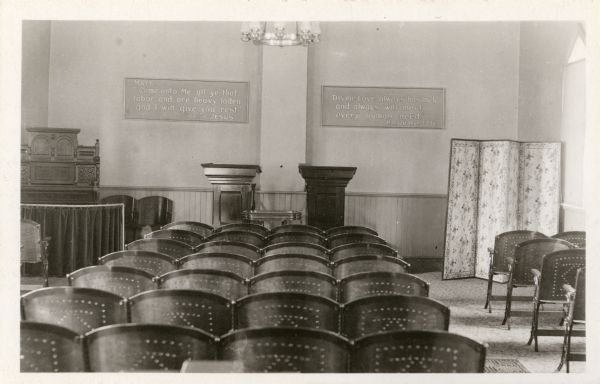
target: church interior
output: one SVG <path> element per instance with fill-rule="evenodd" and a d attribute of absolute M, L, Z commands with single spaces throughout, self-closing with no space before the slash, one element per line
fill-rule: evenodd
<path fill-rule="evenodd" d="M 311 22 L 26 20 L 22 21 L 21 104 L 21 167 L 20 372 L 206 372 L 419 373 L 542 373 L 558 375 L 586 372 L 585 288 L 588 157 L 593 148 L 586 137 L 586 24 L 578 21 L 383 21 L 331 21 Z"/>

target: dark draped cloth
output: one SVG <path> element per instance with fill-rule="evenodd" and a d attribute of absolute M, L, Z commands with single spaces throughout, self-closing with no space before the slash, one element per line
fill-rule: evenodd
<path fill-rule="evenodd" d="M 101 205 L 72 206 L 21 204 L 21 217 L 32 220 L 40 224 L 42 238 L 47 236 L 51 237 L 49 248 L 49 276 L 62 276 L 81 268 L 97 264 L 98 258 L 106 254 L 123 249 L 123 204 Z"/>

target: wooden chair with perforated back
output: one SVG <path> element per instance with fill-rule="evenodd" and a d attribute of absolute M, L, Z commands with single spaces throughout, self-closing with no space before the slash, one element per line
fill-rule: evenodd
<path fill-rule="evenodd" d="M 48 265 L 49 261 L 48 248 L 51 237 L 42 237 L 40 224 L 34 221 L 26 219 L 21 219 L 20 226 L 20 239 L 21 245 L 20 254 L 21 258 L 20 261 L 21 265 L 26 264 L 33 264 L 42 263 L 43 288 L 48 286 Z"/>
<path fill-rule="evenodd" d="M 324 236 L 325 232 L 316 227 L 310 225 L 302 224 L 288 224 L 284 225 L 277 226 L 271 229 L 271 234 L 279 233 L 292 232 L 305 232 L 314 233 L 319 235 Z"/>
<path fill-rule="evenodd" d="M 128 267 L 117 266 L 111 267 L 104 265 L 100 265 L 82 268 L 67 275 L 67 281 L 69 286 L 76 287 L 90 288 L 104 290 L 126 298 L 147 290 L 155 289 L 156 285 L 154 281 L 155 276 L 145 271 Z"/>
<path fill-rule="evenodd" d="M 23 321 L 20 325 L 20 372 L 82 372 L 86 370 L 84 350 L 82 339 L 78 333 L 67 328 L 52 324 L 29 321 Z"/>
<path fill-rule="evenodd" d="M 135 222 L 136 218 L 135 216 L 136 202 L 135 198 L 129 195 L 111 195 L 101 199 L 101 204 L 124 204 L 124 222 L 125 226 L 124 230 L 125 234 L 125 243 L 131 242 L 135 240 L 135 232 L 136 226 Z"/>
<path fill-rule="evenodd" d="M 346 244 L 335 247 L 330 250 L 331 260 L 335 262 L 344 259 L 355 256 L 363 256 L 368 255 L 383 256 L 398 257 L 398 252 L 393 248 L 385 244 L 377 243 L 349 243 L 351 244 Z"/>
<path fill-rule="evenodd" d="M 227 253 L 195 253 L 197 254 L 188 255 L 178 260 L 178 263 L 181 269 L 202 269 L 217 270 L 229 272 L 236 274 L 246 279 L 248 279 L 252 277 L 254 273 L 253 268 L 253 261 L 245 256 Z"/>
<path fill-rule="evenodd" d="M 565 240 L 573 244 L 579 248 L 585 248 L 586 244 L 586 231 L 566 231 L 553 235 L 552 238 L 555 238 Z"/>
<path fill-rule="evenodd" d="M 171 256 L 174 260 L 189 254 L 193 253 L 193 247 L 183 242 L 177 240 L 160 238 L 144 238 L 125 245 L 126 250 L 140 250 L 157 252 Z"/>
<path fill-rule="evenodd" d="M 222 337 L 219 346 L 219 358 L 223 360 L 243 361 L 243 372 L 289 372 L 312 373 L 346 373 L 349 354 L 349 341 L 338 334 L 324 330 L 293 327 L 273 327 L 269 328 L 254 328 L 237 330 Z"/>
<path fill-rule="evenodd" d="M 231 300 L 235 300 L 248 294 L 247 281 L 242 277 L 233 273 L 219 270 L 205 269 L 182 269 L 170 272 L 159 277 L 157 280 L 160 289 L 176 289 L 199 290 L 219 295 Z"/>
<path fill-rule="evenodd" d="M 428 297 L 429 293 L 429 283 L 419 277 L 407 273 L 380 271 L 378 272 L 363 272 L 350 275 L 340 281 L 339 286 L 339 301 L 343 303 L 369 296 L 397 294 L 402 295 L 419 296 Z"/>
<path fill-rule="evenodd" d="M 293 270 L 321 272 L 327 274 L 331 274 L 331 266 L 328 259 L 318 256 L 298 254 L 277 254 L 279 255 L 264 256 L 255 261 L 254 268 L 256 274 L 279 271 Z"/>
<path fill-rule="evenodd" d="M 194 253 L 228 253 L 241 255 L 253 260 L 260 258 L 260 250 L 257 246 L 237 241 L 207 241 L 194 248 Z"/>
<path fill-rule="evenodd" d="M 563 288 L 567 301 L 566 310 L 566 314 L 564 322 L 564 334 L 563 345 L 560 364 L 557 368 L 557 372 L 561 370 L 562 366 L 566 364 L 566 372 L 570 373 L 570 361 L 586 361 L 586 356 L 585 352 L 571 352 L 571 337 L 581 337 L 585 336 L 586 315 L 586 299 L 585 268 L 582 268 L 577 271 L 574 287 L 566 283 Z"/>
<path fill-rule="evenodd" d="M 377 231 L 371 228 L 363 226 L 351 225 L 343 225 L 345 226 L 340 226 L 328 229 L 325 233 L 326 237 L 331 237 L 340 234 L 369 234 L 373 235 L 378 236 Z"/>
<path fill-rule="evenodd" d="M 514 256 L 514 250 L 516 245 L 524 241 L 540 238 L 546 238 L 547 236 L 539 232 L 527 230 L 517 230 L 500 233 L 495 237 L 494 248 L 488 248 L 490 258 L 488 276 L 488 281 L 484 309 L 487 308 L 490 314 L 492 311 L 492 301 L 499 300 L 506 300 L 506 296 L 493 296 L 492 292 L 494 277 L 499 275 L 504 276 L 507 280 L 509 273 L 509 262 Z M 518 300 L 525 300 L 521 296 Z"/>
<path fill-rule="evenodd" d="M 148 196 L 137 200 L 134 213 L 136 229 L 136 239 L 142 238 L 145 234 L 159 229 L 172 221 L 173 209 L 173 201 L 168 198 L 161 196 Z"/>
<path fill-rule="evenodd" d="M 229 223 L 231 224 L 226 224 L 216 228 L 214 230 L 215 233 L 221 232 L 234 231 L 239 231 L 252 232 L 257 234 L 265 238 L 269 235 L 270 232 L 269 229 L 262 225 L 250 223 Z"/>
<path fill-rule="evenodd" d="M 258 233 L 240 230 L 229 230 L 221 232 L 216 232 L 210 235 L 205 238 L 205 242 L 223 241 L 227 241 L 238 242 L 249 244 L 259 248 L 263 246 L 265 242 L 265 237 L 259 234 Z"/>
<path fill-rule="evenodd" d="M 484 373 L 487 345 L 481 343 L 464 336 L 444 331 L 434 330 L 412 330 L 410 331 L 391 331 L 365 336 L 355 340 L 352 350 L 350 366 L 352 372 L 359 373 Z"/>
<path fill-rule="evenodd" d="M 190 327 L 200 329 L 217 336 L 227 333 L 232 327 L 232 308 L 231 301 L 224 297 L 212 293 L 196 290 L 170 289 L 159 289 L 140 293 L 129 298 L 131 322 L 136 323 L 166 324 Z"/>
<path fill-rule="evenodd" d="M 191 231 L 196 233 L 203 237 L 207 237 L 209 235 L 213 233 L 214 228 L 210 225 L 201 222 L 193 221 L 176 221 L 163 225 L 160 229 L 175 229 Z"/>
<path fill-rule="evenodd" d="M 194 232 L 185 230 L 177 229 L 161 229 L 149 233 L 144 236 L 144 238 L 149 239 L 170 239 L 179 241 L 184 243 L 190 246 L 190 247 L 194 247 L 200 244 L 204 241 L 204 237 Z"/>
<path fill-rule="evenodd" d="M 196 360 L 211 360 L 215 358 L 216 353 L 216 341 L 213 335 L 199 329 L 171 325 L 155 324 L 118 324 L 100 328 L 85 334 L 90 369 L 92 372 L 151 371 L 157 370 L 166 371 L 179 371 L 184 361 L 189 359 Z"/>
<path fill-rule="evenodd" d="M 127 306 L 123 297 L 106 291 L 96 289 L 76 287 L 50 287 L 35 290 L 21 296 L 21 319 L 25 321 L 31 321 L 49 323 L 64 327 L 81 334 L 102 326 L 119 323 L 126 323 L 128 319 Z"/>
<path fill-rule="evenodd" d="M 513 311 L 512 306 L 513 292 L 515 288 L 534 287 L 534 278 L 533 269 L 539 270 L 542 264 L 542 260 L 544 256 L 550 253 L 561 250 L 570 249 L 574 247 L 572 244 L 564 240 L 548 238 L 539 238 L 522 242 L 516 245 L 513 258 L 508 257 L 509 266 L 509 270 L 506 299 L 505 314 L 502 324 L 506 324 L 510 330 L 510 318 L 514 316 L 530 316 L 532 312 L 526 311 Z M 533 297 L 529 297 L 530 302 Z"/>
<path fill-rule="evenodd" d="M 345 303 L 342 312 L 342 334 L 352 340 L 366 335 L 394 330 L 448 330 L 450 318 L 450 308 L 437 301 L 426 297 L 416 296 L 408 296 L 393 294 L 362 297 Z"/>
<path fill-rule="evenodd" d="M 577 272 L 580 268 L 585 268 L 586 263 L 585 256 L 585 249 L 578 248 L 572 249 L 562 250 L 550 253 L 543 256 L 541 268 L 532 270 L 534 281 L 535 290 L 533 300 L 533 312 L 530 337 L 527 344 L 530 345 L 533 339 L 536 353 L 538 350 L 538 336 L 562 336 L 564 332 L 552 329 L 538 329 L 540 306 L 547 304 L 559 304 L 563 305 L 567 303 L 562 288 L 566 284 L 574 286 Z M 555 312 L 562 313 L 562 311 L 553 311 Z"/>
<path fill-rule="evenodd" d="M 170 271 L 177 269 L 177 264 L 173 257 L 162 253 L 150 251 L 138 250 L 126 250 L 111 253 L 101 257 L 98 259 L 99 265 L 114 266 L 123 266 L 143 270 L 155 276 L 159 276 Z"/>
<path fill-rule="evenodd" d="M 400 258 L 385 256 L 366 255 L 364 256 L 355 256 L 339 260 L 333 263 L 333 273 L 336 278 L 343 279 L 355 273 L 383 271 L 406 273 L 411 265 Z"/>
<path fill-rule="evenodd" d="M 337 296 L 337 281 L 333 276 L 319 272 L 309 271 L 299 271 L 290 270 L 283 271 L 264 273 L 256 275 L 249 281 L 248 291 L 250 294 L 272 292 L 297 292 L 323 296 L 331 299 L 336 300 Z"/>
<path fill-rule="evenodd" d="M 376 235 L 368 233 L 341 233 L 328 237 L 328 248 L 333 249 L 336 247 L 347 244 L 360 243 L 372 243 L 387 244 L 384 239 L 381 238 Z"/>
<path fill-rule="evenodd" d="M 310 232 L 300 231 L 296 231 L 294 232 L 285 232 L 275 233 L 269 236 L 266 240 L 266 244 L 270 245 L 282 243 L 296 242 L 305 243 L 315 244 L 323 247 L 327 247 L 327 239 L 322 235 Z"/>
<path fill-rule="evenodd" d="M 284 242 L 280 243 L 269 245 L 262 249 L 263 256 L 269 256 L 279 254 L 299 254 L 319 256 L 325 258 L 329 259 L 329 256 L 327 248 L 317 244 L 302 242 Z"/>
<path fill-rule="evenodd" d="M 236 301 L 234 312 L 234 325 L 235 329 L 285 326 L 320 329 L 339 332 L 339 304 L 334 300 L 321 296 L 295 292 L 268 292 L 249 295 Z"/>

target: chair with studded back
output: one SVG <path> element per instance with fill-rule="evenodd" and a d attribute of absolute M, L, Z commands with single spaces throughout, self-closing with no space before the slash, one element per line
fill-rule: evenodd
<path fill-rule="evenodd" d="M 175 229 L 191 231 L 196 233 L 203 237 L 210 235 L 213 231 L 213 226 L 201 222 L 193 221 L 176 221 L 163 225 L 160 229 Z"/>
<path fill-rule="evenodd" d="M 263 256 L 269 256 L 279 254 L 299 254 L 319 256 L 328 259 L 329 257 L 327 248 L 317 244 L 301 242 L 284 242 L 280 243 L 269 245 L 262 249 Z"/>
<path fill-rule="evenodd" d="M 134 214 L 136 229 L 136 239 L 142 238 L 147 233 L 160 229 L 162 226 L 171 222 L 173 213 L 173 201 L 163 196 L 148 196 L 137 200 Z"/>
<path fill-rule="evenodd" d="M 509 261 L 514 255 L 514 250 L 516 245 L 524 241 L 540 238 L 546 238 L 547 236 L 539 232 L 527 230 L 516 230 L 498 234 L 495 238 L 494 247 L 488 249 L 490 258 L 488 276 L 488 280 L 486 296 L 486 301 L 484 306 L 491 314 L 492 310 L 492 301 L 499 300 L 506 300 L 506 296 L 496 296 L 492 295 L 493 282 L 495 276 L 504 276 L 504 279 L 507 279 L 509 274 Z"/>
<path fill-rule="evenodd" d="M 111 267 L 103 265 L 87 267 L 77 270 L 67 275 L 67 279 L 69 286 L 75 287 L 92 288 L 107 291 L 126 298 L 146 290 L 155 289 L 156 285 L 153 279 L 155 276 L 145 271 L 128 267 L 117 266 Z"/>
<path fill-rule="evenodd" d="M 365 336 L 355 340 L 352 350 L 350 366 L 352 372 L 361 373 L 484 373 L 484 368 L 487 345 L 481 343 L 464 336 L 444 331 L 434 330 L 413 330 L 411 331 L 391 331 Z"/>
<path fill-rule="evenodd" d="M 331 274 L 331 269 L 329 260 L 325 258 L 318 256 L 298 254 L 275 254 L 277 255 L 266 256 L 262 257 L 255 261 L 255 273 L 258 274 L 270 272 L 290 270 L 309 271 L 322 272 L 320 273 Z"/>
<path fill-rule="evenodd" d="M 126 244 L 135 240 L 135 214 L 136 202 L 135 198 L 129 195 L 113 195 L 105 197 L 101 200 L 102 204 L 124 204 L 124 222 L 125 226 L 124 228 L 125 236 L 124 240 Z"/>
<path fill-rule="evenodd" d="M 84 349 L 82 339 L 78 333 L 69 329 L 53 324 L 43 323 L 28 321 L 23 321 L 20 325 L 20 372 L 81 372 L 86 371 Z"/>
<path fill-rule="evenodd" d="M 126 245 L 125 248 L 128 250 L 140 250 L 158 252 L 171 256 L 173 259 L 177 259 L 186 255 L 193 253 L 193 247 L 180 241 L 171 239 L 153 238 L 143 238 L 145 239 L 140 239 Z"/>
<path fill-rule="evenodd" d="M 140 293 L 129 298 L 131 323 L 146 323 L 176 325 L 200 329 L 217 336 L 227 333 L 232 327 L 232 312 L 231 301 L 221 296 L 212 293 L 196 290 L 166 289 L 159 289 Z"/>
<path fill-rule="evenodd" d="M 339 305 L 336 301 L 322 296 L 293 292 L 269 292 L 249 295 L 236 301 L 234 313 L 234 329 L 286 326 L 321 329 L 338 333 L 339 315 Z"/>
<path fill-rule="evenodd" d="M 177 265 L 172 256 L 157 252 L 140 250 L 126 250 L 111 253 L 101 257 L 98 259 L 99 265 L 114 266 L 124 266 L 143 270 L 155 276 L 159 276 L 170 271 L 177 269 Z"/>
<path fill-rule="evenodd" d="M 448 307 L 435 300 L 426 297 L 395 295 L 381 295 L 364 297 L 345 303 L 342 310 L 342 334 L 350 339 L 354 339 L 371 334 L 394 330 L 448 330 L 450 317 L 450 311 Z"/>
<path fill-rule="evenodd" d="M 585 249 L 577 248 L 557 251 L 547 254 L 543 257 L 541 268 L 532 270 L 535 288 L 533 300 L 533 312 L 530 337 L 528 345 L 534 340 L 535 351 L 538 352 L 538 336 L 562 336 L 564 333 L 558 330 L 550 329 L 538 329 L 540 306 L 547 304 L 558 304 L 562 305 L 566 304 L 563 288 L 566 284 L 574 286 L 578 269 L 585 268 Z M 552 311 L 555 312 L 562 313 L 562 311 Z M 552 312 L 547 310 L 543 312 Z"/>
<path fill-rule="evenodd" d="M 288 232 L 283 232 L 275 233 L 269 236 L 266 240 L 266 244 L 270 245 L 282 243 L 296 242 L 314 244 L 324 247 L 328 246 L 327 245 L 327 239 L 323 236 L 319 234 L 311 232 L 300 231 Z"/>
<path fill-rule="evenodd" d="M 585 248 L 586 242 L 586 231 L 566 231 L 553 235 L 552 238 L 562 239 L 567 241 L 573 244 L 579 248 Z"/>
<path fill-rule="evenodd" d="M 185 256 L 177 261 L 181 269 L 208 269 L 224 271 L 234 273 L 244 278 L 248 279 L 252 277 L 253 273 L 253 261 L 249 258 L 242 255 L 227 253 L 212 252 L 210 253 L 197 253 Z"/>
<path fill-rule="evenodd" d="M 127 306 L 123 297 L 112 293 L 96 289 L 75 287 L 51 287 L 34 290 L 21 297 L 21 320 L 49 323 L 64 327 L 81 334 L 102 326 L 119 323 L 124 323 L 128 322 Z"/>
<path fill-rule="evenodd" d="M 333 276 L 319 272 L 309 271 L 301 271 L 290 270 L 286 271 L 281 271 L 265 273 L 254 276 L 249 282 L 248 294 L 272 292 L 297 292 L 323 296 L 331 299 L 336 300 L 337 296 L 337 281 Z"/>
<path fill-rule="evenodd" d="M 502 325 L 506 324 L 510 330 L 510 319 L 514 316 L 530 316 L 532 312 L 526 311 L 512 311 L 513 292 L 515 288 L 534 287 L 534 278 L 533 269 L 539 270 L 542 264 L 542 260 L 544 256 L 550 253 L 561 250 L 570 249 L 574 247 L 572 244 L 564 240 L 548 238 L 539 238 L 522 242 L 516 245 L 513 258 L 508 257 L 509 266 L 508 268 L 509 272 L 507 286 L 505 313 Z M 532 298 L 531 295 L 527 300 L 531 302 Z"/>
<path fill-rule="evenodd" d="M 324 330 L 293 327 L 273 327 L 271 328 L 253 328 L 238 330 L 221 337 L 219 349 L 219 358 L 224 360 L 243 361 L 243 372 L 291 372 L 314 373 L 346 373 L 349 354 L 349 341 L 338 334 Z"/>
<path fill-rule="evenodd" d="M 194 232 L 185 230 L 177 229 L 161 229 L 148 233 L 143 237 L 147 239 L 151 238 L 158 239 L 170 239 L 179 241 L 185 243 L 191 247 L 195 247 L 203 242 L 204 237 Z"/>
<path fill-rule="evenodd" d="M 255 232 L 246 231 L 240 230 L 227 230 L 220 232 L 216 232 L 211 235 L 207 236 L 205 239 L 206 242 L 222 241 L 228 241 L 239 242 L 249 244 L 259 248 L 263 246 L 265 242 L 265 237 Z"/>
<path fill-rule="evenodd" d="M 208 292 L 222 296 L 230 300 L 235 300 L 248 294 L 247 281 L 242 277 L 233 273 L 224 271 L 207 269 L 180 269 L 182 270 L 172 271 L 157 278 L 160 289 L 175 289 L 198 290 Z"/>
<path fill-rule="evenodd" d="M 257 234 L 263 237 L 267 237 L 269 234 L 269 229 L 262 225 L 250 223 L 233 223 L 229 224 L 226 224 L 216 228 L 214 230 L 215 233 L 221 232 L 234 231 L 243 231 L 252 232 Z"/>
<path fill-rule="evenodd" d="M 560 371 L 562 367 L 566 362 L 566 372 L 570 373 L 570 361 L 586 361 L 586 356 L 585 352 L 577 352 L 575 353 L 571 351 L 571 339 L 573 336 L 580 337 L 585 336 L 586 315 L 585 312 L 585 293 L 586 289 L 585 282 L 585 267 L 577 271 L 576 279 L 574 287 L 566 283 L 563 288 L 567 299 L 566 314 L 564 322 L 564 335 L 562 353 L 560 363 L 556 371 Z"/>
<path fill-rule="evenodd" d="M 194 248 L 194 253 L 228 253 L 241 255 L 253 260 L 260 258 L 260 248 L 253 245 L 237 241 L 208 241 Z"/>
<path fill-rule="evenodd" d="M 277 226 L 271 229 L 271 234 L 279 233 L 292 232 L 305 232 L 314 233 L 323 236 L 324 232 L 318 228 L 310 225 L 302 224 L 287 224 L 283 225 Z"/>
<path fill-rule="evenodd" d="M 371 228 L 363 226 L 349 225 L 340 226 L 328 229 L 325 233 L 327 237 L 330 237 L 341 234 L 369 234 L 373 235 L 378 236 L 377 231 Z"/>
<path fill-rule="evenodd" d="M 42 239 L 41 228 L 40 224 L 34 221 L 26 219 L 21 219 L 20 230 L 21 252 L 21 264 L 42 263 L 43 287 L 48 287 L 48 248 L 51 237 L 46 237 Z"/>
<path fill-rule="evenodd" d="M 368 233 L 341 233 L 328 237 L 328 245 L 330 250 L 334 248 L 342 245 L 356 243 L 373 243 L 386 244 L 385 240 L 381 238 L 376 235 Z"/>
<path fill-rule="evenodd" d="M 380 256 L 398 257 L 398 251 L 387 245 L 379 243 L 351 243 L 338 246 L 330 250 L 331 258 L 332 261 L 339 261 L 350 257 L 357 256 L 373 255 Z"/>
<path fill-rule="evenodd" d="M 334 276 L 339 279 L 342 279 L 355 273 L 383 271 L 406 273 L 411 265 L 402 259 L 396 257 L 384 256 L 367 255 L 365 256 L 355 256 L 340 260 L 333 263 L 333 268 Z"/>
<path fill-rule="evenodd" d="M 429 283 L 419 277 L 407 273 L 379 271 L 377 272 L 365 272 L 352 274 L 341 280 L 339 284 L 339 301 L 343 303 L 368 296 L 397 294 L 401 295 L 418 296 L 428 297 L 429 293 Z"/>
<path fill-rule="evenodd" d="M 92 372 L 147 371 L 159 370 L 166 371 L 179 371 L 184 361 L 189 359 L 196 360 L 211 360 L 215 358 L 216 346 L 216 341 L 213 335 L 201 330 L 187 327 L 159 324 L 118 324 L 100 328 L 90 332 L 85 336 L 89 362 L 89 367 Z"/>

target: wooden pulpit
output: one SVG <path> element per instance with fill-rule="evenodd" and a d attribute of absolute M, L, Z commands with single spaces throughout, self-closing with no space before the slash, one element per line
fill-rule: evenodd
<path fill-rule="evenodd" d="M 261 172 L 260 166 L 256 165 L 224 164 L 205 163 L 201 164 L 205 175 L 213 186 L 213 226 L 217 227 L 225 224 L 242 222 L 242 212 L 248 210 L 254 209 L 252 188 L 253 184 L 253 180 L 257 174 Z"/>
<path fill-rule="evenodd" d="M 356 172 L 356 167 L 318 166 L 314 166 L 299 164 L 299 171 L 301 175 L 305 180 L 307 196 L 307 224 L 326 230 L 330 228 L 344 225 L 345 192 L 345 188 Z"/>

